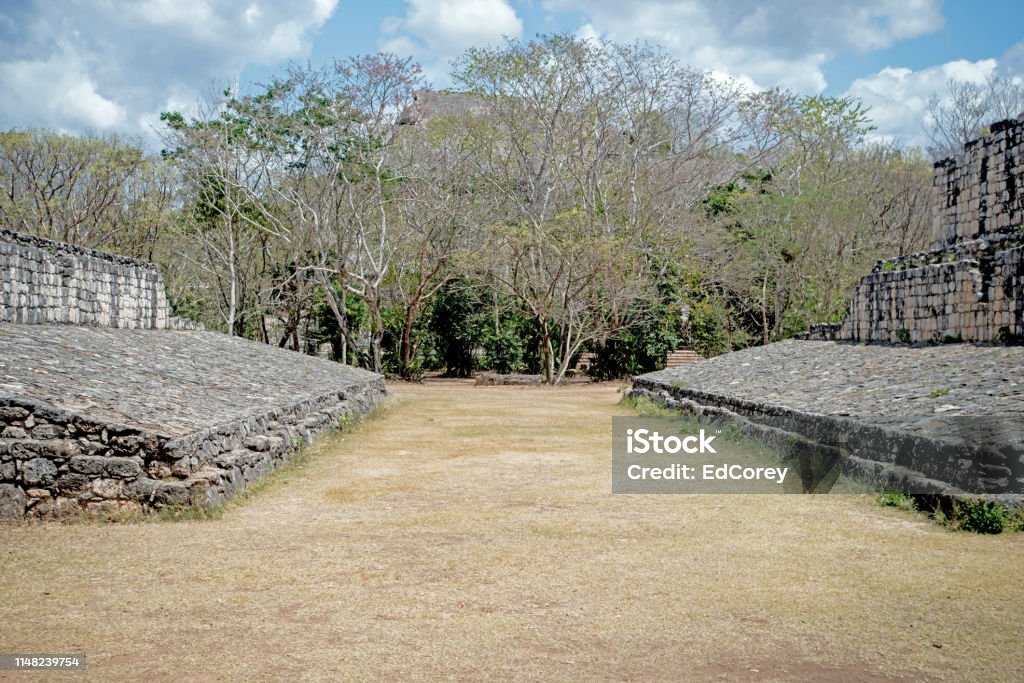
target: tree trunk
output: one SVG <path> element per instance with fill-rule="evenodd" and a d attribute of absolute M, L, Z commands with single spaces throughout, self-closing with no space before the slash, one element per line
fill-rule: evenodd
<path fill-rule="evenodd" d="M 229 231 L 229 273 L 230 281 L 229 310 L 227 324 L 229 336 L 235 336 L 235 327 L 237 312 L 237 277 L 235 261 L 235 254 L 234 235 Z"/>
<path fill-rule="evenodd" d="M 767 320 L 767 275 L 763 277 L 762 294 L 760 301 L 762 330 L 762 340 L 764 345 L 769 344 L 770 329 Z"/>
<path fill-rule="evenodd" d="M 410 305 L 407 309 L 402 332 L 401 341 L 401 374 L 403 378 L 407 380 L 412 379 L 411 366 L 412 355 L 411 332 L 416 316 L 416 307 Z"/>
<path fill-rule="evenodd" d="M 553 384 L 553 350 L 550 332 L 546 322 L 542 324 L 543 335 L 542 342 L 542 359 L 544 370 L 545 383 L 549 384 Z"/>
<path fill-rule="evenodd" d="M 371 337 L 371 370 L 378 373 L 382 373 L 382 351 L 383 327 L 379 309 L 379 303 L 375 300 L 367 302 L 370 309 L 372 330 Z"/>

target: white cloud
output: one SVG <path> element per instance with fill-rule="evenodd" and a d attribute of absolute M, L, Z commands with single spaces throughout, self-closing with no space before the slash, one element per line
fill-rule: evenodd
<path fill-rule="evenodd" d="M 233 82 L 248 64 L 272 65 L 308 54 L 312 34 L 326 22 L 337 6 L 337 0 L 298 0 L 288 3 L 260 0 L 241 2 L 233 0 L 95 0 L 78 3 L 55 3 L 37 0 L 21 6 L 0 9 L 0 120 L 0 128 L 42 126 L 78 133 L 87 128 L 148 135 L 161 109 L 188 107 L 215 82 Z"/>
<path fill-rule="evenodd" d="M 381 24 L 382 38 L 380 42 L 381 49 L 404 56 L 412 56 L 422 63 L 426 75 L 433 80 L 443 80 L 447 72 L 447 61 L 473 46 L 493 45 L 501 42 L 504 37 L 520 38 L 523 28 L 523 22 L 506 0 L 408 0 L 404 17 L 388 17 Z"/>
<path fill-rule="evenodd" d="M 776 0 L 770 3 L 759 0 L 733 0 L 724 3 L 707 0 L 637 0 L 627 3 L 617 0 L 545 0 L 544 8 L 551 12 L 580 12 L 585 18 L 585 30 L 620 42 L 647 41 L 661 45 L 691 67 L 730 74 L 745 82 L 752 82 L 761 87 L 785 86 L 804 93 L 821 92 L 827 84 L 822 67 L 830 58 L 843 51 L 866 51 L 888 47 L 897 41 L 939 29 L 943 23 L 939 0 Z"/>
<path fill-rule="evenodd" d="M 916 71 L 905 68 L 887 67 L 876 73 L 856 80 L 850 85 L 847 94 L 860 98 L 870 109 L 869 115 L 877 129 L 874 134 L 876 138 L 886 140 L 898 140 L 904 144 L 925 147 L 929 143 L 923 128 L 927 120 L 928 100 L 934 92 L 941 96 L 946 90 L 948 81 L 952 79 L 983 83 L 987 77 L 996 71 L 998 63 L 994 58 L 976 61 L 958 60 Z"/>
<path fill-rule="evenodd" d="M 19 105 L 27 107 L 43 107 L 48 110 L 49 120 L 48 124 L 66 132 L 84 128 L 103 130 L 120 126 L 125 122 L 126 114 L 124 107 L 101 95 L 89 75 L 77 68 L 78 60 L 74 54 L 66 50 L 51 56 L 47 60 L 27 61 L 17 60 L 0 63 L 0 85 L 6 93 L 7 104 L 0 104 L 0 119 L 15 118 L 8 113 L 8 108 L 13 109 Z"/>

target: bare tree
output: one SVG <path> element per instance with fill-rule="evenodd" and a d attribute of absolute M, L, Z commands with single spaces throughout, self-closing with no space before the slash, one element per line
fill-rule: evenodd
<path fill-rule="evenodd" d="M 41 130 L 9 131 L 0 135 L 0 176 L 3 188 L 0 198 L 0 224 L 9 229 L 83 246 L 105 249 L 132 256 L 152 257 L 159 234 L 165 227 L 172 199 L 171 176 L 157 159 L 147 158 L 140 145 L 115 135 L 78 137 Z"/>
<path fill-rule="evenodd" d="M 928 150 L 932 157 L 937 159 L 955 156 L 961 153 L 966 143 L 987 133 L 986 125 L 1004 119 L 1014 118 L 1024 113 L 1024 85 L 1009 78 L 993 74 L 984 83 L 953 79 L 948 80 L 945 94 L 933 93 L 928 102 L 928 119 L 924 128 L 932 143 Z"/>
<path fill-rule="evenodd" d="M 266 248 L 269 237 L 287 240 L 287 227 L 263 220 L 269 212 L 259 202 L 270 179 L 267 160 L 274 152 L 256 141 L 249 120 L 238 115 L 232 90 L 225 90 L 222 98 L 209 98 L 190 122 L 178 113 L 164 113 L 161 118 L 169 125 L 164 138 L 173 151 L 171 156 L 183 181 L 186 207 L 182 213 L 182 230 L 201 247 L 197 250 L 183 250 L 180 255 L 191 262 L 215 290 L 217 307 L 229 334 L 243 334 L 245 322 L 240 314 L 245 308 L 243 303 L 261 289 L 254 277 L 258 253 Z"/>

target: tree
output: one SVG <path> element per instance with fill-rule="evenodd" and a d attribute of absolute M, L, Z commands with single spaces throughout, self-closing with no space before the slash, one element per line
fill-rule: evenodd
<path fill-rule="evenodd" d="M 165 229 L 173 194 L 171 190 L 172 176 L 158 160 L 146 156 L 139 144 L 116 135 L 79 137 L 42 130 L 0 132 L 0 176 L 3 180 L 3 191 L 0 195 L 0 224 L 9 229 L 82 246 L 102 249 L 136 257 L 152 258 L 161 234 Z"/>
<path fill-rule="evenodd" d="M 177 112 L 162 113 L 161 118 L 168 126 L 165 138 L 171 149 L 167 154 L 181 175 L 187 208 L 181 213 L 182 231 L 201 246 L 197 251 L 183 250 L 180 255 L 190 261 L 217 292 L 216 304 L 228 334 L 245 334 L 246 299 L 251 306 L 260 286 L 255 280 L 258 253 L 267 251 L 269 237 L 287 240 L 287 228 L 264 219 L 272 213 L 263 203 L 264 191 L 270 180 L 267 160 L 274 152 L 253 136 L 252 120 L 237 110 L 232 90 L 223 91 L 223 99 L 210 99 L 190 122 Z M 260 306 L 255 304 L 254 309 L 262 315 Z"/>
<path fill-rule="evenodd" d="M 559 382 L 584 344 L 611 338 L 653 312 L 652 263 L 668 243 L 685 241 L 685 215 L 718 182 L 726 182 L 778 144 L 779 138 L 764 128 L 776 124 L 766 98 L 747 98 L 735 85 L 683 67 L 658 49 L 591 42 L 557 34 L 526 43 L 511 40 L 500 48 L 472 49 L 455 65 L 454 81 L 485 103 L 489 127 L 477 131 L 479 152 L 472 159 L 489 189 L 491 247 L 478 264 L 489 280 L 518 300 L 540 329 L 543 373 L 548 381 Z"/>
<path fill-rule="evenodd" d="M 914 152 L 904 152 L 892 146 L 867 144 L 864 137 L 872 129 L 862 104 L 853 99 L 814 97 L 795 101 L 785 124 L 786 138 L 776 166 L 722 187 L 704 204 L 711 228 L 692 269 L 701 273 L 706 287 L 723 295 L 719 300 L 735 311 L 733 317 L 766 343 L 785 338 L 816 322 L 839 320 L 845 310 L 854 284 L 878 258 L 923 250 L 929 230 L 931 178 L 929 165 Z M 718 264 L 712 272 L 706 272 L 703 263 Z"/>
<path fill-rule="evenodd" d="M 1005 119 L 1014 118 L 1024 113 L 1024 84 L 1017 80 L 992 74 L 983 82 L 949 79 L 944 94 L 932 93 L 928 103 L 928 118 L 924 128 L 932 144 L 927 151 L 936 159 L 958 156 L 966 143 L 987 133 L 986 124 Z"/>

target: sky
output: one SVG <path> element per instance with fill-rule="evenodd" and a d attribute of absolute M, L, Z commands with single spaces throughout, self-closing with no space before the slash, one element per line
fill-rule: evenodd
<path fill-rule="evenodd" d="M 265 0 L 1 0 L 0 5 L 0 129 L 39 127 L 71 133 L 113 132 L 140 137 L 147 145 L 159 145 L 160 111 L 191 111 L 202 98 L 230 83 L 263 83 L 291 62 L 321 64 L 355 55 L 385 51 L 416 58 L 435 87 L 447 87 L 449 62 L 470 46 L 498 45 L 507 37 L 528 39 L 538 34 L 563 33 L 625 42 L 642 41 L 660 45 L 690 67 L 734 78 L 750 89 L 787 88 L 799 94 L 858 97 L 870 110 L 877 137 L 924 147 L 924 128 L 929 95 L 943 92 L 949 79 L 980 81 L 993 74 L 1024 80 L 1024 0 L 778 0 L 293 0 L 277 2 Z"/>

